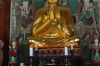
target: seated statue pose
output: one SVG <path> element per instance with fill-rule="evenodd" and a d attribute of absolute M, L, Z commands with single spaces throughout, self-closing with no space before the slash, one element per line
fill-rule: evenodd
<path fill-rule="evenodd" d="M 33 45 L 38 44 L 40 46 L 67 46 L 71 44 L 75 44 L 78 45 L 79 39 L 80 38 L 76 36 L 72 36 L 72 35 L 74 31 L 74 24 L 71 12 L 68 8 L 57 6 L 59 4 L 59 0 L 46 0 L 46 2 L 47 2 L 49 6 L 47 7 L 42 8 L 37 11 L 34 21 L 31 31 L 32 38 L 31 36 L 28 41 L 28 42 Z"/>

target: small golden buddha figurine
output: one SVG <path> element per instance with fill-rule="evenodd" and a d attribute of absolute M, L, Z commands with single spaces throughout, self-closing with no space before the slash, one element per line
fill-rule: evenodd
<path fill-rule="evenodd" d="M 72 16 L 70 9 L 63 7 L 58 6 L 59 2 L 59 0 L 46 0 L 46 2 L 50 5 L 47 7 L 45 7 L 38 10 L 35 17 L 34 21 L 31 31 L 32 38 L 31 36 L 28 40 L 29 43 L 33 45 L 38 44 L 40 46 L 70 46 L 70 44 L 77 44 L 78 46 L 79 39 L 80 38 L 76 36 L 72 36 L 72 35 L 74 31 L 74 24 Z"/>

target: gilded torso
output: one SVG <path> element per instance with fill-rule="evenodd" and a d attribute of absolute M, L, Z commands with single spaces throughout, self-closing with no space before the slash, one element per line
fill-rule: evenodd
<path fill-rule="evenodd" d="M 68 22 L 66 21 L 69 17 L 69 16 L 72 17 L 72 14 L 71 16 L 69 12 L 71 11 L 67 8 L 59 7 L 58 7 L 54 9 L 53 12 L 55 20 L 51 22 L 48 26 L 44 27 L 46 28 L 44 29 L 40 32 L 38 33 L 40 34 L 36 35 L 34 34 L 34 30 L 32 34 L 35 36 L 33 37 L 47 38 L 66 38 L 66 30 L 68 34 L 68 32 L 72 33 L 74 28 L 73 27 L 73 22 L 71 25 L 71 19 L 69 23 L 69 20 Z M 50 10 L 49 8 L 41 8 L 43 9 L 39 9 L 36 14 L 36 16 L 34 22 L 35 22 L 33 26 L 33 31 L 35 27 L 39 28 L 40 28 L 43 26 L 39 27 L 39 25 L 43 25 L 41 24 L 45 22 L 44 21 L 42 18 L 41 21 L 37 22 L 36 20 L 40 17 L 45 18 L 43 17 L 45 14 L 45 17 L 49 15 L 48 14 Z M 37 24 L 39 24 L 38 27 L 37 26 Z M 68 29 L 69 27 L 70 29 L 71 30 Z M 67 17 L 68 15 L 68 18 Z M 65 27 L 62 27 L 63 26 Z"/>
<path fill-rule="evenodd" d="M 72 36 L 72 34 L 74 31 L 74 24 L 72 16 L 70 9 L 63 7 L 57 7 L 55 8 L 53 9 L 55 10 L 50 10 L 49 8 L 45 8 L 39 9 L 36 13 L 36 14 L 33 25 L 31 31 L 32 37 L 30 37 L 28 42 L 31 44 L 36 45 L 34 44 L 38 44 L 40 46 L 62 46 L 60 45 L 65 46 L 67 46 L 71 44 L 77 44 L 79 40 L 79 37 L 75 36 Z"/>

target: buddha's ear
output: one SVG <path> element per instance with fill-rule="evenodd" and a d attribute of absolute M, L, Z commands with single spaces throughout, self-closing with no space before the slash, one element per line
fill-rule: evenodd
<path fill-rule="evenodd" d="M 58 3 L 60 3 L 60 0 L 59 1 Z"/>
<path fill-rule="evenodd" d="M 48 1 L 46 0 L 47 5 L 48 3 Z"/>
<path fill-rule="evenodd" d="M 58 0 L 58 3 L 57 4 L 61 3 L 60 2 L 60 0 Z"/>

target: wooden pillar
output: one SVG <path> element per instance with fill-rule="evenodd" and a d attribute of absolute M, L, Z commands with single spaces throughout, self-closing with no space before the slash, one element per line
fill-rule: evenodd
<path fill-rule="evenodd" d="M 5 9 L 5 4 L 4 3 L 0 3 L 0 41 L 1 39 L 4 43 L 4 21 Z M 2 52 L 2 50 L 4 48 L 0 48 Z M 1 65 L 2 65 L 2 61 L 0 64 Z M 3 55 L 2 57 L 4 57 Z"/>
<path fill-rule="evenodd" d="M 4 20 L 5 8 L 5 4 L 4 3 L 0 3 L 0 40 L 4 40 Z"/>
<path fill-rule="evenodd" d="M 3 3 L 0 3 L 0 38 L 3 42 L 4 40 L 4 47 L 2 48 L 3 54 L 3 61 L 2 66 L 8 66 L 8 63 L 9 59 L 8 61 L 9 57 L 9 53 L 8 55 L 9 51 L 9 30 L 10 26 L 9 28 L 10 24 L 10 0 L 3 0 Z"/>

